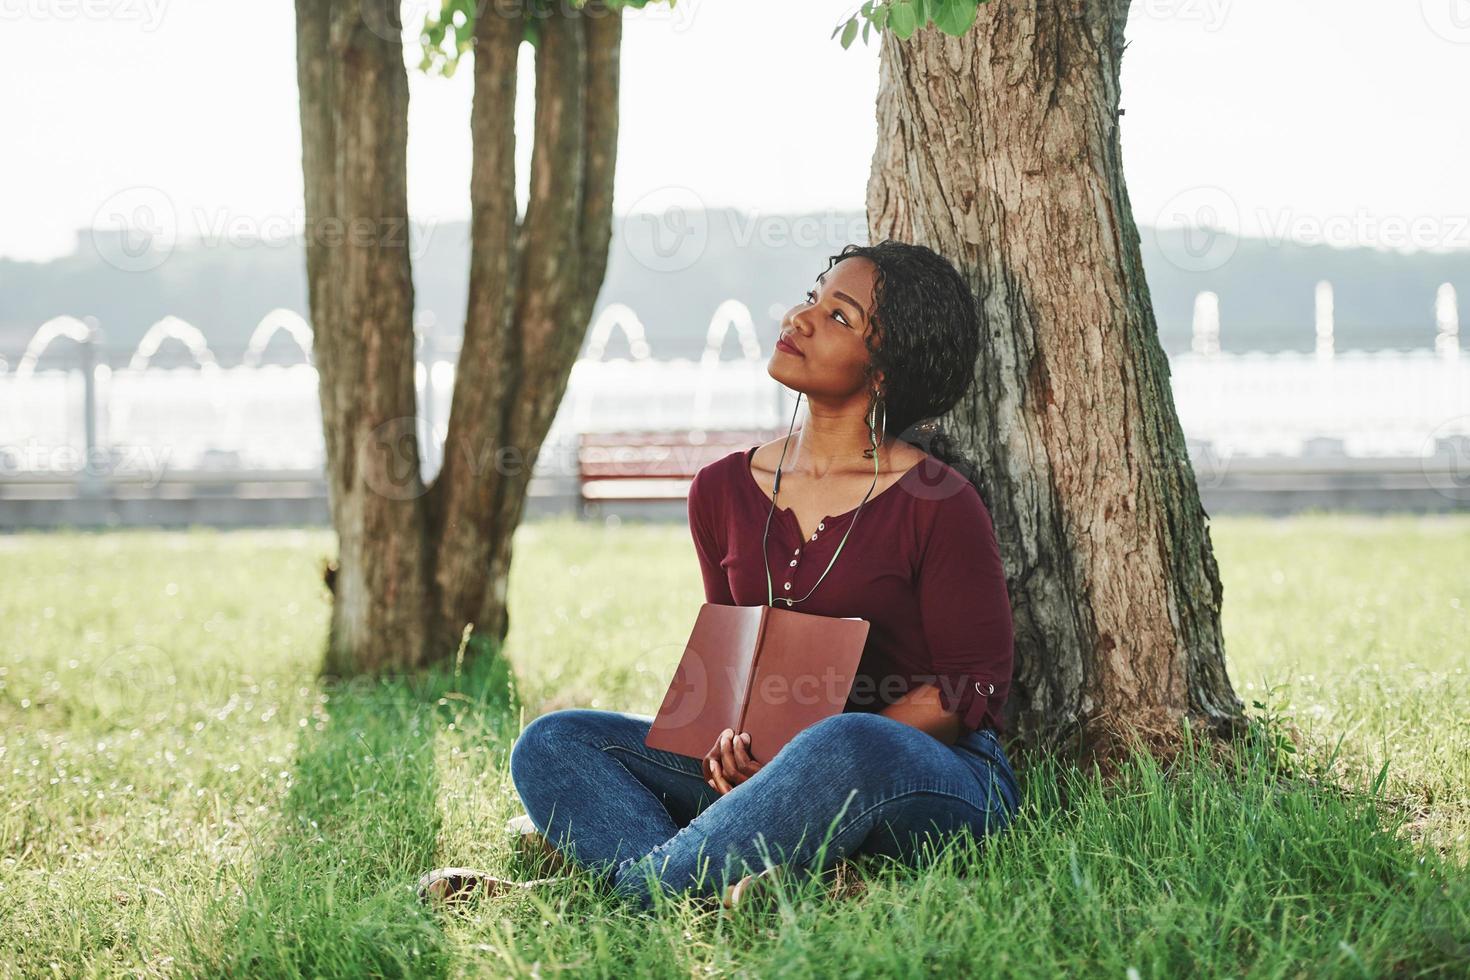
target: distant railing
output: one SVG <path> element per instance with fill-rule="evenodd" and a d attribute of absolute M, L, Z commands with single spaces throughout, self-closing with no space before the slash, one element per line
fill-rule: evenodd
<path fill-rule="evenodd" d="M 0 482 L 23 474 L 88 479 L 165 472 L 320 471 L 324 460 L 317 373 L 311 363 L 311 328 L 298 313 L 274 309 L 262 319 L 234 364 L 223 366 L 198 327 L 170 316 L 151 326 L 132 353 L 116 364 L 103 357 L 97 321 L 60 316 L 41 325 L 18 357 L 0 358 Z M 1307 353 L 1220 352 L 1218 302 L 1204 292 L 1196 303 L 1194 348 L 1170 359 L 1171 390 L 1192 457 L 1421 458 L 1457 451 L 1470 436 L 1470 359 L 1460 351 L 1454 290 L 1444 285 L 1436 296 L 1436 332 L 1432 349 L 1336 352 L 1332 344 L 1330 287 L 1319 283 L 1315 349 Z M 655 359 L 635 312 L 617 304 L 605 308 L 590 329 L 584 356 L 577 361 L 536 471 L 575 480 L 578 435 L 598 432 L 773 429 L 789 420 L 793 395 L 770 378 L 751 315 L 732 299 L 720 305 L 709 320 L 704 352 L 699 359 Z M 432 316 L 418 320 L 418 428 L 426 479 L 438 471 L 452 396 L 456 353 L 434 338 Z M 161 367 L 155 362 L 176 348 L 188 353 L 188 366 Z M 277 337 L 284 339 L 292 364 L 264 356 Z M 623 333 L 629 357 L 606 356 L 615 331 Z M 737 358 L 720 357 L 730 333 L 739 341 Z"/>

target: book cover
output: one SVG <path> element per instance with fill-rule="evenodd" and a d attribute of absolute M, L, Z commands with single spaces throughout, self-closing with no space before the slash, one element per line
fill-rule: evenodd
<path fill-rule="evenodd" d="M 870 624 L 858 617 L 825 617 L 767 605 L 735 606 L 703 603 L 684 652 L 645 741 L 646 746 L 702 759 L 725 728 L 750 732 L 752 757 L 767 762 L 795 735 L 814 722 L 843 710 L 857 673 Z"/>

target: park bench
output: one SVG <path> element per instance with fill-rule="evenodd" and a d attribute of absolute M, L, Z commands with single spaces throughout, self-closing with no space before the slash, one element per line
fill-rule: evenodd
<path fill-rule="evenodd" d="M 701 467 L 737 450 L 744 450 L 774 438 L 770 430 L 748 429 L 724 429 L 580 433 L 578 445 L 578 470 L 580 495 L 583 511 L 594 510 L 603 502 L 650 502 L 686 499 L 692 478 Z"/>

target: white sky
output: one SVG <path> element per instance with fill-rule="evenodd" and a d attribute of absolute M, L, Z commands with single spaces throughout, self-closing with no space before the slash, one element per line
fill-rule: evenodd
<path fill-rule="evenodd" d="M 1171 214 L 1219 215 L 1245 233 L 1358 244 L 1470 247 L 1470 133 L 1463 101 L 1470 88 L 1470 0 L 1288 0 L 1134 0 L 1123 72 L 1123 147 L 1130 194 L 1140 225 L 1171 224 Z M 76 231 L 143 186 L 173 207 L 182 238 L 230 223 L 242 228 L 300 224 L 301 195 L 293 6 L 288 0 L 0 0 L 0 255 L 38 260 L 71 252 Z M 828 34 L 857 4 L 849 0 L 682 0 L 672 12 L 659 6 L 626 15 L 616 211 L 626 213 L 647 195 L 682 187 L 709 206 L 733 205 L 759 211 L 861 208 L 874 141 L 877 45 L 843 50 Z M 469 71 L 451 80 L 411 75 L 410 211 L 422 222 L 467 216 Z M 530 50 L 522 49 L 522 109 L 531 108 Z M 418 24 L 430 0 L 408 0 L 404 19 Z"/>

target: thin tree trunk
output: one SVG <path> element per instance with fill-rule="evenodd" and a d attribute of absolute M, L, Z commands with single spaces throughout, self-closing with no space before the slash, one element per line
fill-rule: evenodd
<path fill-rule="evenodd" d="M 298 71 L 303 137 L 308 277 L 327 460 L 329 500 L 339 551 L 333 586 L 335 595 L 325 666 L 329 673 L 384 670 L 412 665 L 421 655 L 427 618 L 420 479 L 413 421 L 415 415 L 413 289 L 410 273 L 406 189 L 407 82 L 400 43 L 370 24 L 398 24 L 397 6 L 389 0 L 302 0 L 298 5 Z"/>
<path fill-rule="evenodd" d="M 974 392 L 946 421 L 980 468 L 1005 559 L 1016 624 L 1016 676 L 1005 711 L 1023 748 L 1071 749 L 1105 761 L 1138 738 L 1162 751 L 1175 744 L 1184 718 L 1223 735 L 1239 731 L 1243 711 L 1226 675 L 1220 620 L 1221 586 L 1207 524 L 1172 397 L 1167 359 L 1160 345 L 1122 169 L 1119 135 L 1119 78 L 1128 0 L 994 0 L 981 6 L 974 27 L 960 39 L 927 28 L 905 41 L 883 32 L 876 150 L 868 191 L 869 235 L 924 243 L 952 259 L 969 277 L 981 303 L 983 339 Z"/>
<path fill-rule="evenodd" d="M 536 107 L 528 205 L 524 221 L 516 227 L 511 164 L 514 69 L 477 64 L 473 128 L 475 139 L 470 301 L 441 474 L 432 493 L 440 637 L 457 637 L 466 622 L 475 623 L 475 633 L 499 644 L 509 630 L 506 596 L 513 532 L 520 522 L 532 468 L 560 404 L 605 272 L 610 239 L 617 122 L 621 17 L 595 0 L 580 11 L 563 12 L 542 22 L 536 60 Z M 477 47 L 505 60 L 520 36 L 520 23 L 482 15 L 476 23 Z"/>
<path fill-rule="evenodd" d="M 514 132 L 515 70 L 524 21 L 486 6 L 477 19 L 472 174 L 472 261 L 468 313 L 441 472 L 430 487 L 422 482 L 417 438 L 406 179 L 407 89 L 397 0 L 297 0 L 298 60 L 306 204 L 308 282 L 326 447 L 330 507 L 340 552 L 327 580 L 335 596 L 325 669 L 337 675 L 413 668 L 453 656 L 467 625 L 497 648 L 509 627 L 505 607 L 510 548 L 537 453 L 555 415 L 603 276 L 610 238 L 621 20 L 597 1 L 582 10 L 562 9 L 541 23 L 537 55 L 537 103 L 530 206 L 522 222 L 515 213 Z"/>

